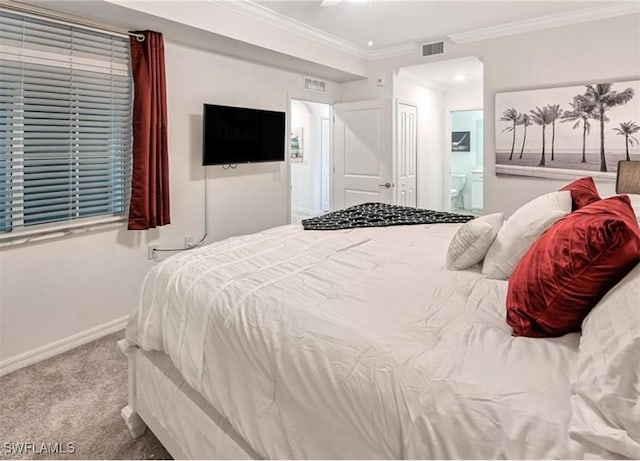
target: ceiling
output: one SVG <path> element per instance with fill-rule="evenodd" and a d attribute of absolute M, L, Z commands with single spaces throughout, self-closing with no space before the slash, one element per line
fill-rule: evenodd
<path fill-rule="evenodd" d="M 203 29 L 160 17 L 147 14 L 126 7 L 127 1 L 83 0 L 17 0 L 18 3 L 69 15 L 73 18 L 79 18 L 128 30 L 152 30 L 161 31 L 167 40 L 210 51 L 281 69 L 322 78 L 337 82 L 351 81 L 363 77 L 360 75 L 354 75 L 340 68 L 330 67 L 313 60 L 292 56 L 264 47 L 251 44 Z M 189 9 L 200 3 L 206 4 L 206 0 L 141 0 L 150 4 L 157 3 L 174 3 L 183 8 Z"/>
<path fill-rule="evenodd" d="M 411 42 L 422 42 L 439 39 L 451 34 L 518 21 L 571 12 L 582 9 L 596 8 L 622 2 L 608 1 L 468 1 L 437 1 L 343 0 L 333 6 L 321 6 L 322 0 L 275 1 L 262 0 L 254 2 L 279 14 L 361 47 L 366 47 L 369 40 L 373 40 L 373 45 L 369 49 L 376 50 Z"/>
<path fill-rule="evenodd" d="M 458 87 L 474 82 L 480 82 L 483 78 L 483 64 L 477 57 L 466 57 L 464 58 L 450 59 L 411 66 L 403 68 L 404 71 L 423 81 L 430 82 L 446 89 Z"/>
<path fill-rule="evenodd" d="M 444 39 L 460 43 L 522 32 L 540 31 L 544 28 L 611 17 L 616 15 L 640 12 L 640 0 L 585 1 L 581 0 L 498 1 L 466 0 L 433 1 L 429 0 L 291 0 L 287 1 L 241 0 L 16 0 L 21 2 L 129 30 L 148 29 L 162 31 L 168 40 L 270 66 L 340 82 L 362 79 L 366 61 L 418 53 L 415 44 Z M 441 86 L 460 85 L 462 82 L 451 83 L 451 76 L 464 71 L 444 68 L 441 81 L 433 82 Z M 466 81 L 474 80 L 482 71 L 476 64 L 464 72 Z M 298 38 L 321 45 L 301 49 Z M 248 25 L 251 21 L 265 24 L 258 34 Z M 270 28 L 285 35 L 272 34 L 277 38 L 264 36 Z M 214 20 L 208 21 L 209 16 L 228 22 L 221 25 Z M 413 69 L 415 77 L 422 79 L 420 69 Z M 323 45 L 329 52 L 316 56 Z M 430 75 L 440 72 L 434 68 L 429 70 Z M 368 40 L 373 40 L 373 46 L 367 47 Z M 332 2 L 334 6 L 320 6 Z"/>

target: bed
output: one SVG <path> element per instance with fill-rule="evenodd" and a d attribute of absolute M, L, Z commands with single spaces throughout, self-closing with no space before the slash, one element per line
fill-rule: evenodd
<path fill-rule="evenodd" d="M 434 458 L 572 458 L 612 456 L 610 452 L 568 438 L 571 413 L 571 386 L 577 372 L 579 333 L 553 338 L 513 338 L 503 310 L 507 281 L 484 279 L 479 266 L 456 272 L 445 270 L 446 251 L 460 224 L 436 224 L 305 232 L 299 225 L 283 226 L 252 235 L 231 238 L 163 260 L 146 277 L 138 310 L 132 315 L 121 348 L 129 357 L 129 405 L 121 411 L 134 437 L 148 425 L 175 458 L 359 459 Z"/>

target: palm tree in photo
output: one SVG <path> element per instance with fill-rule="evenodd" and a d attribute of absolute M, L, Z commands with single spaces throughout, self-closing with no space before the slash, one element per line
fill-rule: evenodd
<path fill-rule="evenodd" d="M 551 160 L 554 161 L 555 159 L 555 124 L 557 119 L 561 117 L 563 110 L 561 109 L 559 104 L 554 104 L 552 105 L 547 105 L 549 116 L 551 120 L 552 130 L 551 153 Z"/>
<path fill-rule="evenodd" d="M 518 119 L 519 114 L 513 107 L 504 111 L 499 121 L 505 121 L 511 123 L 511 125 L 503 130 L 503 132 L 509 131 L 513 133 L 511 150 L 509 160 L 512 160 L 513 155 L 515 146 L 516 130 Z"/>
<path fill-rule="evenodd" d="M 619 127 L 612 129 L 619 135 L 625 136 L 626 152 L 626 160 L 630 162 L 629 147 L 630 145 L 639 144 L 639 142 L 637 138 L 632 135 L 640 131 L 640 127 L 633 121 L 619 123 Z"/>
<path fill-rule="evenodd" d="M 549 112 L 549 106 L 542 108 L 538 107 L 534 110 L 530 110 L 531 120 L 538 125 L 542 127 L 542 149 L 541 158 L 538 166 L 545 166 L 545 155 L 546 133 L 546 126 L 553 122 L 552 121 L 551 115 Z"/>
<path fill-rule="evenodd" d="M 597 117 L 595 110 L 596 107 L 594 103 L 587 99 L 586 95 L 576 95 L 570 105 L 572 109 L 563 113 L 561 122 L 567 122 L 571 121 L 575 122 L 572 129 L 577 129 L 582 123 L 583 127 L 582 140 L 582 156 L 581 163 L 586 163 L 586 137 L 590 132 L 591 126 L 590 119 L 596 119 Z"/>
<path fill-rule="evenodd" d="M 522 159 L 523 154 L 525 146 L 527 135 L 527 127 L 532 125 L 531 117 L 527 114 L 519 114 L 518 125 L 522 125 L 524 127 L 524 131 L 521 149 L 519 157 L 519 159 Z"/>
<path fill-rule="evenodd" d="M 604 83 L 595 85 L 587 85 L 587 89 L 585 95 L 596 107 L 597 118 L 600 122 L 600 159 L 601 163 L 600 168 L 600 172 L 607 172 L 607 169 L 604 143 L 605 133 L 605 126 L 606 118 L 605 113 L 612 108 L 625 104 L 631 100 L 634 96 L 634 90 L 629 87 L 620 92 L 612 90 L 612 83 Z"/>

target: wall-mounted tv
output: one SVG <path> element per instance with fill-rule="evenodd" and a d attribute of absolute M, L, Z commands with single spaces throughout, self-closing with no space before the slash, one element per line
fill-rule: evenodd
<path fill-rule="evenodd" d="M 284 161 L 285 155 L 285 113 L 281 112 L 216 105 L 204 104 L 203 119 L 203 165 L 218 165 L 247 163 Z"/>

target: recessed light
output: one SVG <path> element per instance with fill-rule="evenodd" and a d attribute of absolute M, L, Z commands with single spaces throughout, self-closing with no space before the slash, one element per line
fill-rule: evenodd
<path fill-rule="evenodd" d="M 457 74 L 454 76 L 454 80 L 457 81 L 464 81 L 465 79 L 465 75 L 463 74 Z"/>
<path fill-rule="evenodd" d="M 369 40 L 367 44 L 368 47 L 372 47 L 373 45 L 373 41 L 371 40 Z"/>

